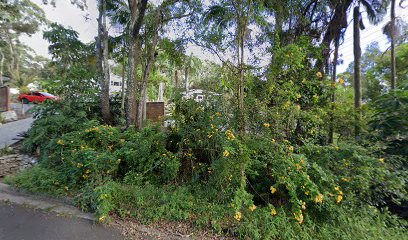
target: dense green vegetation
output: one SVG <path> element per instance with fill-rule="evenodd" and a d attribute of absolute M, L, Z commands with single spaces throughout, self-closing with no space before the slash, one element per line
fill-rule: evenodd
<path fill-rule="evenodd" d="M 341 23 L 359 1 L 285 1 L 274 5 L 267 1 L 214 1 L 209 5 L 196 1 L 163 1 L 159 5 L 145 1 L 100 1 L 99 31 L 97 41 L 89 44 L 82 43 L 75 31 L 53 23 L 43 35 L 50 44 L 49 50 L 54 59 L 43 68 L 42 87 L 59 95 L 62 100 L 40 104 L 35 110 L 36 119 L 23 144 L 25 151 L 39 154 L 39 165 L 6 180 L 15 186 L 32 191 L 73 198 L 76 204 L 86 210 L 96 212 L 101 222 L 108 221 L 114 216 L 135 218 L 145 224 L 163 220 L 190 222 L 194 227 L 210 229 L 218 233 L 245 239 L 406 239 L 407 234 L 408 94 L 408 78 L 406 68 L 407 42 L 401 37 L 396 48 L 396 89 L 391 89 L 391 65 L 388 51 L 380 58 L 378 46 L 372 45 L 362 57 L 362 105 L 355 106 L 356 74 L 351 66 L 345 73 L 334 75 L 338 59 L 331 57 L 330 47 L 343 37 L 345 27 Z M 155 99 L 161 82 L 166 86 L 164 97 L 172 113 L 164 118 L 174 123 L 168 127 L 142 119 L 146 98 Z M 108 58 L 117 63 L 112 72 L 122 75 L 128 89 L 123 94 L 106 98 L 106 80 L 110 79 L 105 67 Z M 210 51 L 220 58 L 220 64 L 186 54 L 187 43 L 193 43 Z M 363 6 L 379 18 L 384 14 L 388 1 L 361 1 Z M 196 88 L 216 93 L 201 102 L 183 97 L 184 90 Z M 117 37 L 106 36 L 104 19 L 123 27 L 123 33 Z M 129 20 L 141 23 L 129 26 Z M 265 64 L 260 58 L 270 56 Z"/>

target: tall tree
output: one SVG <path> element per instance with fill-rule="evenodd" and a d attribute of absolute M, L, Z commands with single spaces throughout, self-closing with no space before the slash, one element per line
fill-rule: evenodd
<path fill-rule="evenodd" d="M 367 13 L 368 18 L 370 22 L 374 24 L 378 24 L 385 14 L 389 3 L 389 1 L 383 0 L 373 0 L 369 1 L 365 0 L 358 0 L 354 8 L 353 13 L 353 41 L 354 63 L 354 98 L 355 108 L 357 112 L 356 118 L 355 133 L 357 137 L 360 131 L 359 127 L 360 121 L 361 93 L 361 57 L 360 34 L 360 30 L 364 30 L 364 25 L 362 21 L 362 16 L 360 10 L 360 4 L 364 6 Z"/>
<path fill-rule="evenodd" d="M 128 127 L 131 125 L 136 125 L 136 127 L 141 127 L 137 121 L 137 117 L 138 103 L 140 99 L 140 93 L 138 92 L 140 81 L 137 80 L 137 69 L 140 59 L 141 50 L 140 35 L 140 31 L 145 14 L 146 9 L 147 5 L 147 0 L 128 0 L 128 3 L 130 11 L 130 24 L 129 28 L 130 32 L 129 53 L 129 69 L 128 74 L 127 97 L 127 102 L 126 125 Z"/>
<path fill-rule="evenodd" d="M 146 22 L 144 30 L 144 43 L 145 49 L 144 54 L 144 61 L 142 61 L 142 76 L 140 85 L 139 94 L 137 116 L 137 124 L 138 128 L 141 128 L 144 119 L 146 102 L 147 100 L 147 89 L 148 79 L 156 57 L 156 47 L 158 43 L 159 39 L 159 32 L 162 26 L 162 22 L 163 6 L 161 5 L 155 9 L 149 17 L 149 21 Z"/>
<path fill-rule="evenodd" d="M 353 41 L 354 63 L 354 106 L 357 112 L 355 130 L 356 137 L 359 133 L 359 115 L 361 104 L 361 78 L 360 80 L 361 72 L 361 57 L 360 34 L 360 29 L 364 27 L 361 22 L 361 18 L 359 6 L 355 6 L 353 13 Z"/>
<path fill-rule="evenodd" d="M 109 94 L 109 87 L 110 77 L 109 73 L 108 52 L 108 34 L 106 24 L 106 0 L 99 0 L 98 3 L 99 12 L 98 23 L 98 35 L 96 44 L 98 53 L 99 82 L 101 87 L 100 98 L 101 109 L 102 117 L 105 123 L 110 124 L 112 123 L 113 118 L 110 107 Z"/>
<path fill-rule="evenodd" d="M 248 67 L 247 62 L 249 56 L 245 56 L 248 46 L 250 32 L 249 27 L 250 23 L 255 23 L 255 12 L 260 6 L 259 2 L 251 0 L 236 0 L 232 1 L 220 1 L 210 7 L 205 13 L 202 24 L 204 31 L 197 33 L 202 36 L 196 35 L 197 39 L 202 39 L 206 42 L 204 44 L 198 43 L 218 55 L 221 61 L 228 65 L 236 77 L 236 96 L 238 108 L 238 114 L 237 119 L 238 129 L 242 135 L 245 131 L 245 111 L 244 100 L 245 94 L 244 90 L 245 86 L 246 72 Z M 228 60 L 223 58 L 229 50 L 229 54 L 233 54 L 234 58 Z"/>
<path fill-rule="evenodd" d="M 340 36 L 337 36 L 334 42 L 335 46 L 334 47 L 334 54 L 332 66 L 332 91 L 333 91 L 331 95 L 331 110 L 329 114 L 329 122 L 330 120 L 329 127 L 329 134 L 328 141 L 331 145 L 334 141 L 334 113 L 335 107 L 334 105 L 336 96 L 335 95 L 336 84 L 337 70 L 338 59 L 339 53 L 338 55 L 340 40 Z"/>
<path fill-rule="evenodd" d="M 25 47 L 19 40 L 19 38 L 22 34 L 31 35 L 38 31 L 40 26 L 46 23 L 45 15 L 43 10 L 35 4 L 29 0 L 18 0 L 12 1 L 8 0 L 0 1 L 0 51 L 4 56 L 3 60 L 7 65 L 7 71 L 11 78 L 12 82 L 25 82 L 21 77 L 21 70 L 22 60 L 20 55 L 21 53 L 21 49 Z"/>
<path fill-rule="evenodd" d="M 391 32 L 390 36 L 391 40 L 391 89 L 393 89 L 394 90 L 396 86 L 396 64 L 395 47 L 396 27 L 396 23 L 395 18 L 396 20 L 395 11 L 395 6 L 396 0 L 391 0 Z"/>

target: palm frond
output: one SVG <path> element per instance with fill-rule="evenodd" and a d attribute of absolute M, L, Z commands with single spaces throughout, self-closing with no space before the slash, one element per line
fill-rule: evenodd
<path fill-rule="evenodd" d="M 368 18 L 371 23 L 376 24 L 380 22 L 383 18 L 387 12 L 387 8 L 390 2 L 389 0 L 361 0 L 361 3 L 364 7 L 367 13 Z"/>

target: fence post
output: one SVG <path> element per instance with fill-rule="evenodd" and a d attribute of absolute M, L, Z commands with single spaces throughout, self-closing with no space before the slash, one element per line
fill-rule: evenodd
<path fill-rule="evenodd" d="M 10 91 L 8 87 L 6 86 L 2 87 L 0 87 L 0 111 L 10 111 Z"/>

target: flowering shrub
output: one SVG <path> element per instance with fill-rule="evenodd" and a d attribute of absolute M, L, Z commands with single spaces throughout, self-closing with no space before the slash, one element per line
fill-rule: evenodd
<path fill-rule="evenodd" d="M 115 157 L 114 152 L 121 144 L 119 140 L 120 133 L 118 129 L 110 126 L 96 126 L 80 131 L 73 132 L 66 134 L 61 137 L 50 142 L 48 146 L 49 154 L 44 160 L 51 166 L 64 173 L 67 179 L 66 182 L 68 188 L 80 188 L 85 182 L 91 182 L 96 185 L 100 184 L 116 174 L 120 161 Z"/>
<path fill-rule="evenodd" d="M 168 141 L 173 141 L 177 139 L 177 150 L 181 156 L 181 177 L 186 181 L 190 181 L 194 183 L 205 183 L 208 187 L 208 195 L 213 196 L 216 201 L 228 201 L 237 189 L 245 185 L 245 169 L 248 162 L 248 157 L 246 147 L 230 128 L 228 115 L 222 111 L 216 102 L 207 102 L 199 103 L 192 100 L 178 100 L 175 111 L 176 124 L 171 130 L 170 136 L 174 136 Z"/>
<path fill-rule="evenodd" d="M 308 158 L 313 163 L 322 167 L 327 173 L 331 175 L 342 189 L 348 193 L 348 198 L 357 203 L 362 201 L 367 202 L 375 206 L 383 206 L 385 198 L 397 202 L 407 199 L 407 193 L 405 187 L 405 181 L 403 175 L 392 173 L 393 169 L 387 159 L 370 155 L 367 150 L 359 146 L 346 144 L 341 144 L 338 146 L 327 146 L 305 145 L 301 150 Z"/>
<path fill-rule="evenodd" d="M 248 145 L 250 152 L 251 164 L 248 171 L 248 191 L 254 195 L 254 201 L 258 204 L 267 205 L 270 209 L 272 216 L 280 213 L 275 209 L 283 207 L 292 212 L 293 219 L 302 224 L 305 218 L 305 214 L 318 214 L 323 213 L 328 217 L 342 203 L 345 196 L 340 186 L 338 186 L 333 175 L 313 162 L 308 161 L 307 157 L 299 152 L 299 149 L 286 140 L 281 142 L 273 139 L 256 137 L 248 141 Z"/>
<path fill-rule="evenodd" d="M 158 127 L 147 127 L 141 131 L 129 130 L 125 132 L 120 140 L 122 143 L 121 148 L 117 151 L 115 153 L 116 158 L 121 162 L 119 166 L 119 176 L 125 178 L 125 182 L 135 184 L 140 184 L 145 182 L 162 183 L 167 183 L 175 179 L 178 175 L 180 164 L 178 156 L 165 148 L 166 136 Z"/>

